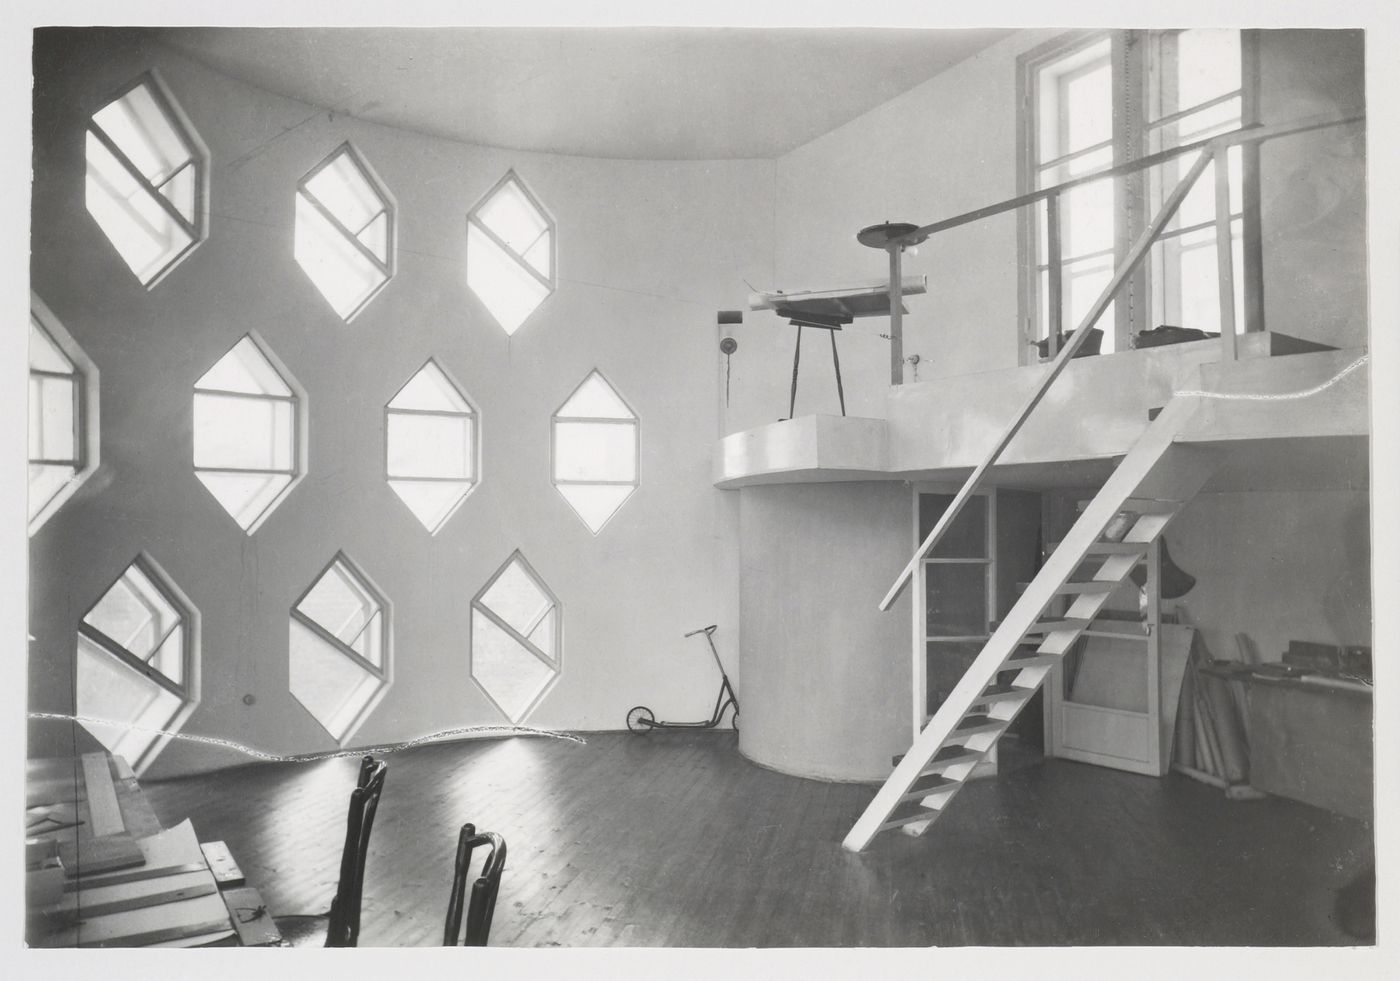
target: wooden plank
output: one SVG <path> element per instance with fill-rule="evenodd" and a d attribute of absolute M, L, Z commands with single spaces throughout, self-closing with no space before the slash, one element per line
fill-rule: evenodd
<path fill-rule="evenodd" d="M 1236 323 L 1234 305 L 1234 280 L 1228 152 L 1220 152 L 1214 166 L 1215 225 L 1222 361 L 1235 361 L 1237 354 Z"/>
<path fill-rule="evenodd" d="M 78 922 L 112 914 L 134 911 L 176 903 L 214 894 L 218 888 L 211 880 L 167 891 L 122 897 L 96 903 L 83 903 L 80 894 L 57 908 L 47 911 L 49 915 Z"/>
<path fill-rule="evenodd" d="M 68 877 L 83 876 L 142 865 L 146 860 L 144 853 L 133 837 L 125 833 L 97 837 L 83 837 L 60 844 L 58 855 Z"/>
<path fill-rule="evenodd" d="M 240 945 L 245 947 L 268 946 L 282 942 L 282 935 L 256 888 L 244 886 L 222 890 L 221 895 L 238 936 Z"/>
<path fill-rule="evenodd" d="M 102 837 L 117 834 L 126 831 L 112 778 L 108 758 L 105 753 L 89 753 L 82 756 L 82 767 L 89 813 L 89 826 L 94 837 Z"/>

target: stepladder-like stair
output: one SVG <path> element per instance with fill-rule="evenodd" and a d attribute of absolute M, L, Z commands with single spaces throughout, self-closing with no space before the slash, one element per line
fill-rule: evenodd
<path fill-rule="evenodd" d="M 916 738 L 842 843 L 847 850 L 861 851 L 877 833 L 897 828 L 913 836 L 925 833 L 944 812 L 1035 692 L 1174 518 L 1206 483 L 1218 463 L 1216 451 L 1173 441 L 1196 407 L 1196 398 L 1178 396 L 1169 403 L 1132 446 L 988 640 L 980 653 Z"/>

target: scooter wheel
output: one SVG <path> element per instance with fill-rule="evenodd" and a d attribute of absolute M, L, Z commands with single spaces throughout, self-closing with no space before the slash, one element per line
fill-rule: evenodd
<path fill-rule="evenodd" d="M 636 732 L 646 732 L 652 730 L 655 717 L 651 709 L 645 706 L 636 706 L 629 711 L 626 717 L 626 723 L 629 730 Z"/>

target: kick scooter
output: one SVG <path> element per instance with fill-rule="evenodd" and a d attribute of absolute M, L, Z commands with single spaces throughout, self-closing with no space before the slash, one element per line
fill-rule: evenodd
<path fill-rule="evenodd" d="M 716 624 L 684 634 L 686 638 L 704 633 L 713 657 L 721 675 L 721 686 L 711 718 L 701 722 L 677 722 L 657 721 L 652 710 L 645 706 L 636 706 L 629 711 L 626 717 L 626 724 L 631 731 L 645 732 L 658 728 L 713 728 L 719 724 L 726 709 L 732 706 L 731 727 L 737 731 L 739 727 L 739 706 L 736 694 L 725 672 L 712 639 L 713 632 L 718 628 Z"/>

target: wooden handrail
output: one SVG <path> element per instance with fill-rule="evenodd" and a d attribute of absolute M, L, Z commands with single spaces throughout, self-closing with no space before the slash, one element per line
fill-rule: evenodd
<path fill-rule="evenodd" d="M 1255 124 L 1227 133 L 1164 150 L 1013 198 L 923 226 L 895 240 L 911 246 L 932 234 L 1028 206 L 1088 183 L 1136 172 L 1188 153 L 1198 151 L 1212 145 L 1230 146 L 1261 142 L 1312 130 L 1361 122 L 1365 119 L 1364 115 L 1346 116 L 1323 114 L 1291 123 L 1266 126 Z"/>
<path fill-rule="evenodd" d="M 979 488 L 987 472 L 996 461 L 1088 336 L 1088 332 L 1113 300 L 1116 293 L 1139 266 L 1200 175 L 1218 154 L 1222 158 L 1230 143 L 1227 138 L 1218 137 L 1202 146 L 1200 155 L 1172 191 L 1151 223 L 1143 230 L 1083 320 L 1068 338 L 1053 362 L 1049 371 L 989 453 L 968 478 L 878 606 L 881 611 L 887 611 L 912 576 L 921 561 L 930 553 L 967 501 Z"/>

